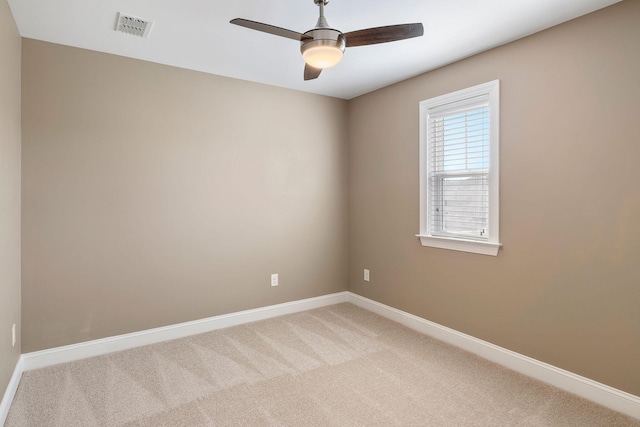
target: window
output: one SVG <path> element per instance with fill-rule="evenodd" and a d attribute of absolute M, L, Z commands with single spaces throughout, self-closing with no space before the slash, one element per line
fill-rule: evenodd
<path fill-rule="evenodd" d="M 421 135 L 420 140 L 420 214 L 421 224 L 419 237 L 423 246 L 428 246 L 497 256 L 499 248 L 499 158 L 499 80 L 491 82 L 420 102 Z"/>

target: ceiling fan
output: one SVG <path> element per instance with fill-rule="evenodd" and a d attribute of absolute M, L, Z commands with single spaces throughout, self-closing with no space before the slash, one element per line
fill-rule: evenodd
<path fill-rule="evenodd" d="M 319 6 L 319 16 L 316 27 L 304 33 L 300 33 L 290 30 L 254 21 L 238 18 L 231 20 L 230 23 L 263 32 L 300 41 L 300 47 L 302 55 L 305 61 L 304 80 L 316 79 L 324 69 L 336 65 L 341 59 L 346 47 L 355 47 L 397 41 L 422 36 L 424 32 L 423 25 L 419 23 L 403 24 L 378 27 L 343 33 L 338 30 L 330 28 L 324 14 L 324 6 L 328 4 L 329 0 L 314 0 L 315 4 Z"/>

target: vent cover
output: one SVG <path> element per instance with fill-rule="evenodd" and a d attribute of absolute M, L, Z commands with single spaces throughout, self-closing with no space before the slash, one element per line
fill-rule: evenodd
<path fill-rule="evenodd" d="M 145 19 L 119 13 L 115 30 L 123 33 L 132 35 L 144 38 L 147 38 L 151 29 L 153 22 Z"/>

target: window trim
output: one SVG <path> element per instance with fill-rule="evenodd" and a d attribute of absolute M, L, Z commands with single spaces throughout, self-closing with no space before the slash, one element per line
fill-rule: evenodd
<path fill-rule="evenodd" d="M 499 79 L 426 100 L 420 102 L 420 233 L 416 235 L 424 246 L 496 256 L 501 246 L 499 238 Z M 437 113 L 447 109 L 449 105 L 455 103 L 462 107 L 467 101 L 474 102 L 473 98 L 485 98 L 490 111 L 489 157 L 490 161 L 489 178 L 489 234 L 487 242 L 469 239 L 431 235 L 428 226 L 428 164 L 427 159 L 429 143 L 428 132 L 428 122 L 430 112 Z"/>

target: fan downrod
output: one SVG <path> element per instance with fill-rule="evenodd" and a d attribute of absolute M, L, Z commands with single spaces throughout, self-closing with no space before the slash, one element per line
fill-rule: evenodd
<path fill-rule="evenodd" d="M 324 15 L 324 6 L 326 6 L 329 2 L 329 0 L 314 0 L 314 2 L 319 8 L 319 17 L 316 24 L 316 29 L 327 28 L 329 28 L 329 25 Z"/>

